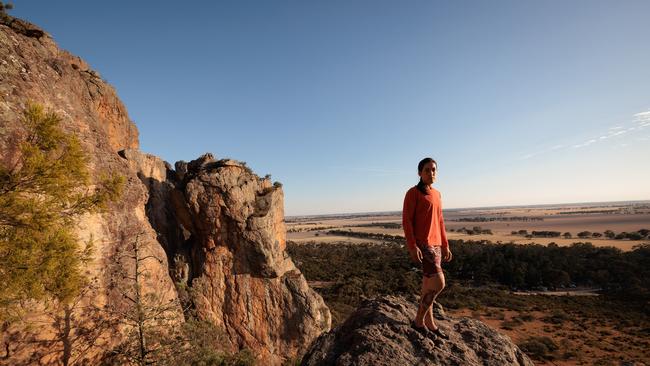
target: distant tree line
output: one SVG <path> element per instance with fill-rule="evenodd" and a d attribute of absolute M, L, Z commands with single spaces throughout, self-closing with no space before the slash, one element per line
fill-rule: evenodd
<path fill-rule="evenodd" d="M 609 239 L 620 240 L 641 240 L 650 238 L 650 230 L 646 229 L 641 229 L 635 232 L 622 232 L 617 234 L 611 230 L 607 230 L 602 233 L 597 232 L 583 231 L 577 233 L 576 237 L 583 239 L 604 237 Z M 568 239 L 574 236 L 569 232 L 562 233 L 557 231 L 531 231 L 530 233 L 526 230 L 520 230 L 516 231 L 511 231 L 511 235 L 519 235 L 528 238 L 538 237 L 553 238 L 561 236 Z"/>
<path fill-rule="evenodd" d="M 493 235 L 493 232 L 489 229 L 483 229 L 479 226 L 475 226 L 471 229 L 468 229 L 464 227 L 463 227 L 459 229 L 449 229 L 450 232 L 453 232 L 464 233 L 468 235 L 478 235 L 482 234 L 487 235 Z"/>
<path fill-rule="evenodd" d="M 481 222 L 504 221 L 542 221 L 545 219 L 541 217 L 517 216 L 511 217 L 473 217 L 453 219 L 448 219 L 445 221 L 464 222 Z"/>
<path fill-rule="evenodd" d="M 603 210 L 595 210 L 575 211 L 562 211 L 557 213 L 557 215 L 562 215 L 583 214 L 607 214 L 616 213 L 620 211 L 620 209 L 607 209 Z"/>
<path fill-rule="evenodd" d="M 401 229 L 402 227 L 401 223 L 389 222 L 371 222 L 373 223 L 361 224 L 349 225 L 349 227 L 380 227 L 386 229 Z"/>
<path fill-rule="evenodd" d="M 287 233 L 300 232 L 305 232 L 314 231 L 325 230 L 333 228 L 333 226 L 319 226 L 315 227 L 309 227 L 297 228 L 293 228 L 287 229 Z"/>
<path fill-rule="evenodd" d="M 529 234 L 527 230 L 520 230 L 518 231 L 511 231 L 512 236 L 513 235 L 519 235 L 524 236 L 528 238 L 537 237 L 550 238 L 559 237 L 561 236 L 561 232 L 555 231 L 533 231 Z"/>
<path fill-rule="evenodd" d="M 360 238 L 376 240 L 392 242 L 402 243 L 406 240 L 403 236 L 386 234 L 379 233 L 375 233 L 357 232 L 349 229 L 347 230 L 330 230 L 326 233 L 329 235 L 344 236 Z"/>

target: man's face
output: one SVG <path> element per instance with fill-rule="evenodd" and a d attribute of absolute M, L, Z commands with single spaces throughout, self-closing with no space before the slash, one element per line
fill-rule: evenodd
<path fill-rule="evenodd" d="M 423 182 L 427 185 L 431 185 L 435 181 L 437 172 L 437 167 L 435 163 L 433 162 L 428 162 L 430 163 L 425 164 L 423 168 L 419 173 L 419 175 Z"/>

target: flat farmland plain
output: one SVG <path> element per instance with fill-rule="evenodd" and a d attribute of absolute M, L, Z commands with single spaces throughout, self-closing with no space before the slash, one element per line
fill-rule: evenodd
<path fill-rule="evenodd" d="M 577 233 L 586 232 L 603 234 L 608 229 L 616 234 L 636 232 L 642 229 L 650 229 L 650 200 L 630 202 L 566 204 L 558 205 L 504 207 L 444 210 L 444 215 L 448 239 L 458 239 L 523 244 L 536 243 L 546 245 L 552 242 L 561 246 L 570 245 L 575 242 L 590 242 L 596 246 L 613 246 L 625 251 L 630 250 L 636 245 L 650 241 L 647 237 L 641 240 L 619 239 L 608 239 L 604 235 L 597 237 L 591 235 L 580 238 Z M 308 241 L 331 242 L 341 241 L 356 242 L 368 242 L 374 239 L 352 238 L 348 235 L 333 235 L 327 233 L 333 230 L 373 234 L 383 234 L 403 236 L 401 225 L 401 212 L 354 214 L 301 217 L 288 217 L 286 221 L 287 231 L 287 239 L 298 243 Z M 535 231 L 554 231 L 562 234 L 569 233 L 571 237 L 529 237 L 511 232 L 525 230 L 529 234 Z M 478 226 L 483 231 L 488 230 L 492 233 L 469 234 L 463 228 L 472 231 Z"/>

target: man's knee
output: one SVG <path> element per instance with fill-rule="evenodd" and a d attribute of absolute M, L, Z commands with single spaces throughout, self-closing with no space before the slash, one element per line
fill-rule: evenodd
<path fill-rule="evenodd" d="M 436 295 L 434 291 L 427 291 L 422 296 L 421 301 L 422 307 L 423 305 L 426 309 L 427 308 L 433 304 Z"/>
<path fill-rule="evenodd" d="M 432 277 L 432 287 L 434 287 L 438 292 L 445 288 L 445 279 L 443 274 L 438 272 L 437 276 Z"/>

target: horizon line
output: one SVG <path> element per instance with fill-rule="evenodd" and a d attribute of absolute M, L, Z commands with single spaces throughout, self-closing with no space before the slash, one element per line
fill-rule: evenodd
<path fill-rule="evenodd" d="M 650 199 L 642 199 L 638 200 L 608 201 L 571 202 L 559 203 L 531 204 L 516 204 L 508 205 L 486 206 L 462 207 L 445 208 L 443 211 L 452 210 L 487 209 L 504 208 L 527 207 L 555 206 L 564 205 L 589 204 L 598 204 L 637 203 L 650 203 Z M 352 215 L 356 216 L 372 214 L 385 214 L 401 212 L 401 210 L 391 210 L 387 211 L 371 211 L 349 212 L 327 213 L 319 214 L 285 215 L 285 218 L 308 217 L 337 216 L 348 215 Z"/>

